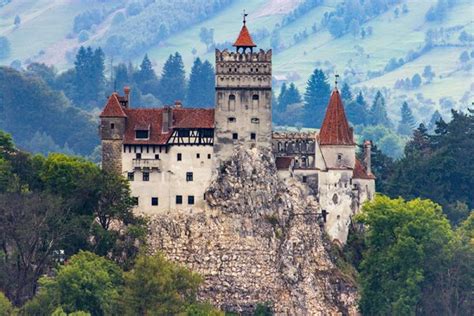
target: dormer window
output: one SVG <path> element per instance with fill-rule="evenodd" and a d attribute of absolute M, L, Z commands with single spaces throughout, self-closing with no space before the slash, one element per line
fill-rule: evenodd
<path fill-rule="evenodd" d="M 136 133 L 135 138 L 138 139 L 148 139 L 149 137 L 149 131 L 147 130 L 136 130 L 135 133 Z"/>
<path fill-rule="evenodd" d="M 340 161 L 342 160 L 342 155 L 340 152 L 337 156 L 337 160 Z"/>

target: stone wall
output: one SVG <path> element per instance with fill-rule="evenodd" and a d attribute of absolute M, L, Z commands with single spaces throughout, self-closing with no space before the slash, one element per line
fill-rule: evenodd
<path fill-rule="evenodd" d="M 184 210 L 155 215 L 150 221 L 150 249 L 163 251 L 170 259 L 186 265 L 203 276 L 204 281 L 199 294 L 200 298 L 209 301 L 225 310 L 247 314 L 252 312 L 258 303 L 271 302 L 277 315 L 355 315 L 357 294 L 354 284 L 349 283 L 331 260 L 327 250 L 330 246 L 323 235 L 318 218 L 319 206 L 313 198 L 306 195 L 304 186 L 297 181 L 288 180 L 286 184 L 278 178 L 271 153 L 251 149 L 236 148 L 231 159 L 220 167 L 218 175 L 211 184 L 206 194 L 208 205 L 205 209 Z"/>

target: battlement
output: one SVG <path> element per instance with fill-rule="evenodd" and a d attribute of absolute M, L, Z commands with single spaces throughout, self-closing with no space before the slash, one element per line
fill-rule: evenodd
<path fill-rule="evenodd" d="M 217 48 L 215 53 L 216 59 L 216 64 L 220 62 L 266 62 L 271 63 L 272 57 L 272 50 L 270 49 L 265 52 L 262 48 L 257 52 L 242 53 L 238 52 L 230 52 L 225 48 L 222 52 Z"/>

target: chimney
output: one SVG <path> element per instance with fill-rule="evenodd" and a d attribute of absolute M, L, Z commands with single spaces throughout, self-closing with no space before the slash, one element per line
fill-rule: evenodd
<path fill-rule="evenodd" d="M 126 106 L 124 106 L 130 108 L 130 92 L 131 90 L 129 86 L 125 86 L 123 89 L 125 96 Z"/>
<path fill-rule="evenodd" d="M 167 133 L 170 131 L 173 121 L 172 108 L 168 106 L 165 106 L 162 113 L 162 133 Z"/>
<path fill-rule="evenodd" d="M 364 163 L 366 168 L 367 174 L 371 175 L 372 174 L 371 169 L 371 150 L 372 144 L 370 140 L 365 140 L 364 143 Z"/>
<path fill-rule="evenodd" d="M 176 100 L 174 104 L 176 108 L 181 108 L 182 106 L 182 104 L 180 100 Z"/>

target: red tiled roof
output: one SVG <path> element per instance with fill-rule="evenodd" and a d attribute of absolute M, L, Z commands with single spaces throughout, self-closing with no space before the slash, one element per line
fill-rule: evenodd
<path fill-rule="evenodd" d="M 173 108 L 173 122 L 168 133 L 162 133 L 162 125 L 164 108 L 146 108 L 128 109 L 124 109 L 127 116 L 127 122 L 124 140 L 124 144 L 166 144 L 172 133 L 174 128 L 214 128 L 214 109 L 209 109 Z M 150 132 L 149 139 L 135 139 L 135 132 L 137 128 L 149 127 Z"/>
<path fill-rule="evenodd" d="M 356 158 L 355 165 L 353 172 L 353 178 L 358 179 L 375 179 L 375 176 L 372 174 L 368 174 L 365 168 L 361 162 L 357 159 Z"/>
<path fill-rule="evenodd" d="M 280 170 L 288 170 L 290 166 L 293 159 L 293 157 L 276 157 L 276 161 L 275 161 L 277 169 Z"/>
<path fill-rule="evenodd" d="M 237 39 L 233 45 L 235 47 L 256 47 L 247 28 L 245 24 L 244 24 Z"/>
<path fill-rule="evenodd" d="M 126 117 L 126 115 L 121 105 L 120 104 L 117 93 L 113 93 L 109 98 L 107 103 L 104 109 L 100 115 L 100 117 Z"/>
<path fill-rule="evenodd" d="M 353 134 L 346 117 L 343 104 L 338 90 L 336 88 L 332 93 L 320 131 L 319 135 L 320 137 L 320 145 L 354 145 Z"/>

